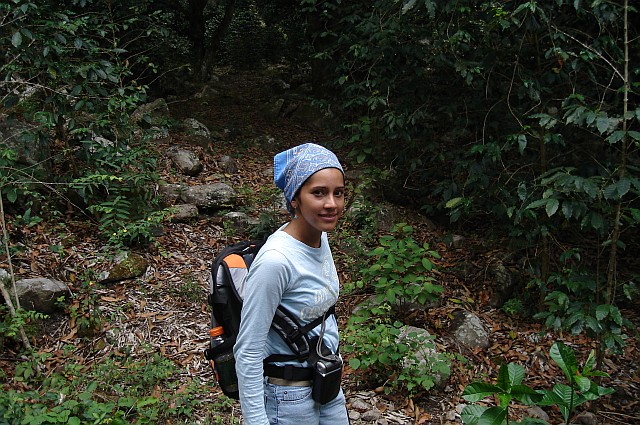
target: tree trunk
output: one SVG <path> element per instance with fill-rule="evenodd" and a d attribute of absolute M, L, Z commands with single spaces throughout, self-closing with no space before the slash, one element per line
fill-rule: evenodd
<path fill-rule="evenodd" d="M 236 0 L 224 0 L 225 9 L 223 18 L 211 38 L 211 40 L 208 46 L 203 53 L 202 59 L 199 65 L 199 74 L 198 76 L 200 81 L 207 81 L 209 78 L 210 71 L 216 56 L 220 49 L 220 44 L 228 30 L 234 17 L 235 12 Z"/>
<path fill-rule="evenodd" d="M 196 65 L 197 64 L 201 63 L 204 57 L 206 49 L 206 23 L 204 17 L 204 10 L 209 0 L 188 0 L 189 10 L 190 35 L 193 43 L 193 52 Z"/>

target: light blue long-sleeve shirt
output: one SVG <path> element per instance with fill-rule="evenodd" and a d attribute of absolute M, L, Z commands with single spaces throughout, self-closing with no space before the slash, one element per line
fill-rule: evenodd
<path fill-rule="evenodd" d="M 339 283 L 326 232 L 321 235 L 321 246 L 317 248 L 310 247 L 282 231 L 283 227 L 270 236 L 255 258 L 246 281 L 240 328 L 234 350 L 243 418 L 246 425 L 269 425 L 265 409 L 263 383 L 263 360 L 273 354 L 292 354 L 287 345 L 270 327 L 277 306 L 281 305 L 297 317 L 301 325 L 305 325 L 321 315 L 337 302 L 339 291 Z M 326 345 L 335 353 L 338 348 L 338 331 L 335 316 L 329 316 L 326 321 L 326 327 L 323 339 Z M 320 325 L 308 333 L 311 336 L 320 334 Z M 288 363 L 306 366 L 294 360 Z"/>

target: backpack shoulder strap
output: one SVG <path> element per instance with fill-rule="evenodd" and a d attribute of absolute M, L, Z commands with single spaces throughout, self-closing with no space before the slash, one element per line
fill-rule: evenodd
<path fill-rule="evenodd" d="M 335 305 L 332 305 L 325 313 L 303 326 L 299 325 L 297 319 L 292 313 L 282 306 L 278 306 L 272 322 L 272 327 L 287 344 L 294 354 L 274 354 L 265 359 L 266 362 L 278 362 L 296 360 L 303 362 L 309 357 L 310 351 L 308 332 L 322 323 L 328 315 L 335 315 Z"/>

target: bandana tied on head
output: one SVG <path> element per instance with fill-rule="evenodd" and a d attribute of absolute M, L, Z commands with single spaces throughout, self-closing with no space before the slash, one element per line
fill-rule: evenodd
<path fill-rule="evenodd" d="M 288 210 L 292 213 L 291 201 L 305 181 L 317 171 L 327 168 L 337 168 L 344 174 L 342 167 L 334 153 L 327 149 L 319 145 L 311 143 L 306 143 L 277 154 L 274 158 L 274 179 L 276 186 L 284 192 Z"/>

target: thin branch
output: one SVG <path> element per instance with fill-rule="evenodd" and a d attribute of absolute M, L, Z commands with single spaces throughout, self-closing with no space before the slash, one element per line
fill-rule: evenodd
<path fill-rule="evenodd" d="M 19 298 L 17 294 L 17 290 L 9 246 L 9 239 L 5 219 L 4 206 L 1 194 L 0 195 L 0 218 L 3 236 L 4 245 L 7 257 L 7 261 L 9 266 L 9 276 L 11 281 L 16 303 L 17 309 L 20 309 Z M 0 291 L 1 291 L 6 304 L 8 307 L 11 318 L 16 318 L 16 309 L 6 288 L 3 279 L 0 278 Z M 19 335 L 24 345 L 28 350 L 32 349 L 23 327 L 20 324 L 19 329 Z"/>

